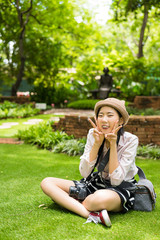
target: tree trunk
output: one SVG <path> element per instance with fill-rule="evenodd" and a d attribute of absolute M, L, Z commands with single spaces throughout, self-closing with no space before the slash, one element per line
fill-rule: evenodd
<path fill-rule="evenodd" d="M 16 0 L 16 7 L 18 15 L 18 19 L 19 21 L 21 30 L 19 38 L 19 49 L 20 63 L 18 69 L 17 79 L 15 83 L 12 85 L 11 94 L 12 96 L 16 96 L 17 92 L 18 89 L 22 81 L 23 76 L 24 72 L 25 63 L 24 46 L 25 28 L 25 27 L 29 20 L 30 12 L 32 8 L 32 1 L 34 0 L 30 0 L 30 6 L 26 11 L 22 12 L 19 10 L 21 9 L 19 5 L 19 0 Z M 27 14 L 25 22 L 23 18 L 24 14 Z"/>
<path fill-rule="evenodd" d="M 23 43 L 24 35 L 25 30 L 23 29 L 20 36 L 19 41 L 19 48 L 20 60 L 20 64 L 17 76 L 17 78 L 16 82 L 12 85 L 11 94 L 12 96 L 16 96 L 17 91 L 22 81 L 24 71 L 25 61 L 24 51 L 24 47 Z"/>
<path fill-rule="evenodd" d="M 138 51 L 137 58 L 140 58 L 144 56 L 143 54 L 143 50 L 144 42 L 143 43 L 144 38 L 144 34 L 147 23 L 148 17 L 148 8 L 145 4 L 144 6 L 144 16 L 142 25 L 140 35 L 139 43 L 138 47 Z"/>

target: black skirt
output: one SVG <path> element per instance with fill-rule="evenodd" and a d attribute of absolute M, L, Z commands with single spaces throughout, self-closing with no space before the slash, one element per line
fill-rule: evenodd
<path fill-rule="evenodd" d="M 109 180 L 105 180 L 101 177 L 101 173 L 93 172 L 89 177 L 81 179 L 80 181 L 72 181 L 76 184 L 75 185 L 80 182 L 81 183 L 85 183 L 86 187 L 87 187 L 88 195 L 93 193 L 98 190 L 103 189 L 108 189 L 116 192 L 120 197 L 123 209 L 122 212 L 125 213 L 129 211 L 129 210 L 133 208 L 134 200 L 135 202 L 134 193 L 135 188 L 134 184 L 137 182 L 133 179 L 132 178 L 129 182 L 123 181 L 120 185 L 116 186 L 112 186 Z"/>

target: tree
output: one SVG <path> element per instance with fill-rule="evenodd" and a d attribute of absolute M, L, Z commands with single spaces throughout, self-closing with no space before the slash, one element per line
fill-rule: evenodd
<path fill-rule="evenodd" d="M 17 78 L 16 82 L 12 85 L 12 89 L 11 92 L 12 96 L 16 96 L 17 91 L 19 87 L 23 77 L 25 64 L 24 44 L 24 42 L 26 26 L 27 25 L 29 21 L 29 17 L 31 16 L 32 7 L 33 3 L 33 0 L 30 0 L 29 5 L 26 10 L 21 10 L 20 4 L 20 0 L 16 0 L 14 4 L 12 1 L 12 5 L 13 3 L 15 7 L 17 12 L 17 16 L 18 18 L 20 31 L 18 39 L 19 51 L 19 56 L 20 60 L 19 62 Z"/>
<path fill-rule="evenodd" d="M 131 12 L 135 12 L 135 17 L 139 10 L 143 13 L 143 18 L 141 27 L 140 32 L 139 40 L 138 45 L 138 51 L 137 58 L 140 58 L 144 56 L 143 52 L 143 48 L 145 43 L 145 41 L 147 38 L 145 39 L 145 31 L 147 24 L 148 18 L 151 11 L 155 10 L 155 16 L 156 14 L 157 16 L 160 5 L 160 1 L 158 0 L 113 0 L 112 7 L 113 8 L 115 12 L 116 20 L 125 20 L 125 19 L 128 15 Z"/>
<path fill-rule="evenodd" d="M 2 23 L 0 29 L 0 37 L 1 39 L 0 46 L 2 50 L 1 61 L 1 66 L 2 80 L 5 82 L 10 82 L 13 84 L 12 89 L 12 95 L 15 95 L 18 88 L 23 77 L 32 83 L 44 85 L 45 88 L 54 85 L 54 80 L 60 68 L 72 67 L 76 60 L 88 46 L 87 41 L 84 45 L 85 38 L 92 34 L 92 25 L 88 24 L 89 18 L 86 12 L 79 9 L 78 5 L 77 5 L 71 1 L 66 0 L 62 1 L 52 0 L 47 1 L 43 0 L 40 2 L 37 0 L 2 0 L 0 4 L 1 10 L 0 19 Z M 76 17 L 77 15 L 84 19 L 79 23 L 77 22 Z"/>

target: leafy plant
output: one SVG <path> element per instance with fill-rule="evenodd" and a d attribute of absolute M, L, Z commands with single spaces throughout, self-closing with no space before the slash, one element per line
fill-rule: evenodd
<path fill-rule="evenodd" d="M 127 106 L 127 110 L 130 115 L 139 115 L 143 116 L 152 115 L 160 115 L 160 110 L 156 110 L 152 108 L 140 109 L 139 109 L 132 107 Z"/>
<path fill-rule="evenodd" d="M 137 156 L 139 156 L 152 159 L 160 159 L 160 147 L 157 146 L 152 144 L 148 144 L 148 145 L 139 146 L 137 152 Z"/>
<path fill-rule="evenodd" d="M 62 141 L 66 140 L 71 139 L 74 137 L 72 136 L 68 136 L 65 132 L 57 131 L 53 131 L 52 126 L 52 121 L 48 122 L 43 122 L 36 125 L 31 126 L 28 128 L 24 130 L 19 130 L 17 134 L 14 136 L 17 137 L 17 138 L 25 141 L 25 143 L 35 144 L 39 146 L 40 148 L 51 149 L 57 144 Z"/>
<path fill-rule="evenodd" d="M 86 140 L 84 137 L 83 139 L 75 140 L 77 139 L 66 140 L 59 143 L 54 147 L 53 152 L 56 153 L 65 153 L 71 156 L 72 154 L 72 156 L 81 155 L 83 153 L 86 141 Z"/>
<path fill-rule="evenodd" d="M 15 108 L 19 105 L 17 103 L 8 101 L 4 101 L 4 103 L 0 103 L 0 109 L 4 110 L 7 109 Z"/>
<path fill-rule="evenodd" d="M 14 103 L 7 101 L 6 101 L 2 104 L 0 104 L 0 119 L 7 118 L 12 118 L 27 117 L 35 115 L 39 113 L 41 111 L 38 109 L 34 108 L 32 104 L 22 104 L 22 105 Z"/>

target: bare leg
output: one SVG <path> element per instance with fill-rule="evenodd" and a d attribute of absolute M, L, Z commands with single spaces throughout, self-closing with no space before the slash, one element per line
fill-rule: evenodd
<path fill-rule="evenodd" d="M 45 194 L 49 196 L 53 200 L 60 205 L 69 210 L 85 218 L 88 218 L 89 214 L 89 212 L 83 204 L 82 204 L 78 201 L 68 195 L 70 186 L 74 186 L 74 182 L 72 181 L 61 179 L 49 177 L 47 178 L 45 178 L 41 183 L 41 187 Z"/>
<path fill-rule="evenodd" d="M 92 194 L 87 197 L 86 198 L 83 202 L 83 204 L 89 212 L 90 211 L 99 211 L 105 209 L 108 211 L 119 212 L 122 210 L 121 200 L 119 196 L 116 192 L 112 191 L 113 190 L 101 189 L 103 190 L 99 190 Z"/>

